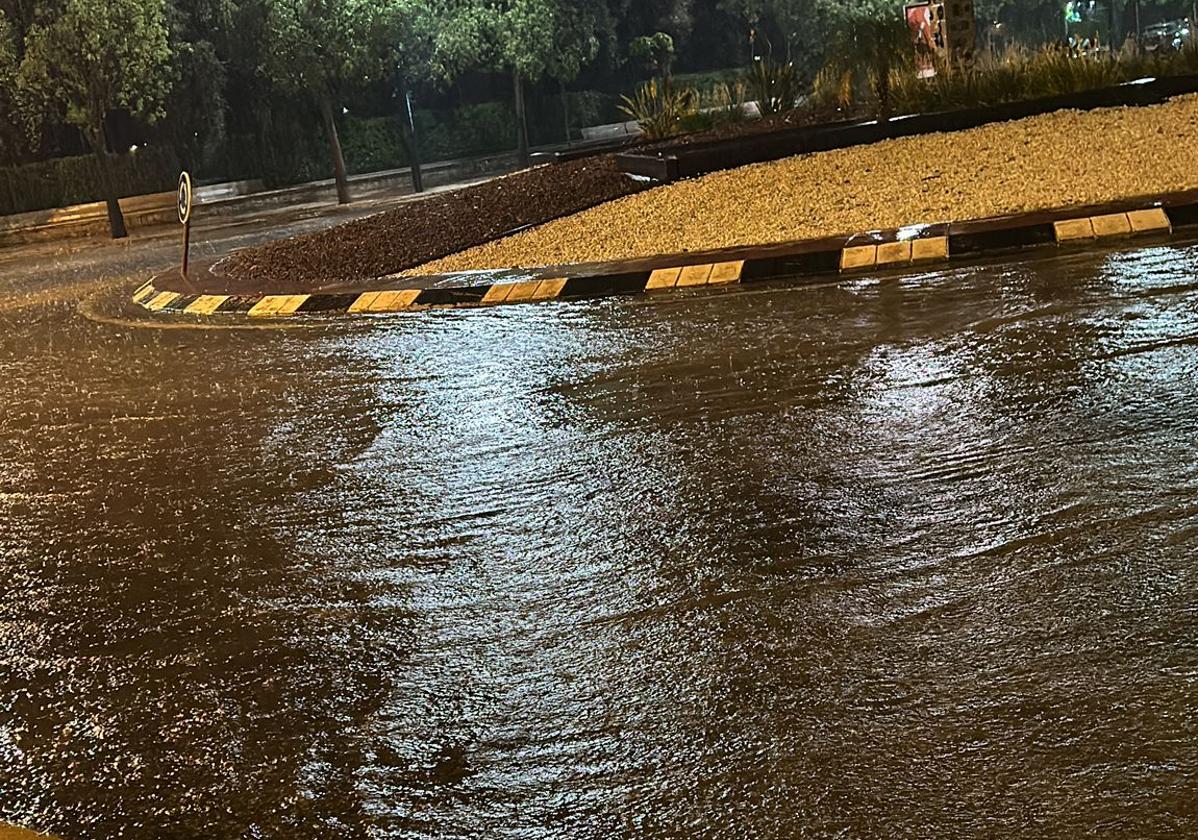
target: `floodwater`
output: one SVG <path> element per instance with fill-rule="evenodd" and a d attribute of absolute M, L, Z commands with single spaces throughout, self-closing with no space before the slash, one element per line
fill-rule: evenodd
<path fill-rule="evenodd" d="M 153 329 L 121 307 L 134 279 L 101 283 L 84 297 L 39 295 L 0 313 L 0 817 L 76 840 L 206 838 L 1160 838 L 1198 835 L 1198 246 L 1182 244 L 787 289 L 433 313 L 287 329 Z"/>

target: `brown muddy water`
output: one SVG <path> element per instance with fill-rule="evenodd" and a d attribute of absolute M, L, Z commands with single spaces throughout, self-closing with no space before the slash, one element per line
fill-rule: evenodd
<path fill-rule="evenodd" d="M 1180 245 L 961 268 L 927 275 L 646 300 L 457 311 L 275 330 L 153 329 L 123 308 L 132 280 L 106 285 L 81 308 L 70 292 L 40 294 L 0 314 L 0 818 L 68 838 L 400 838 L 1178 837 L 1198 835 L 1198 246 Z"/>

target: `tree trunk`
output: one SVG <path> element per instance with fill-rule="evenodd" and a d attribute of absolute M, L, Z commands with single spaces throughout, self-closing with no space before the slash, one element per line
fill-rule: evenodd
<path fill-rule="evenodd" d="M 123 214 L 119 205 L 117 189 L 111 168 L 111 161 L 106 148 L 106 135 L 103 125 L 96 131 L 87 133 L 87 138 L 96 157 L 100 172 L 105 198 L 110 231 L 112 239 L 126 238 L 128 233 Z"/>
<path fill-rule="evenodd" d="M 343 155 L 335 122 L 331 97 L 326 95 L 321 98 L 321 110 L 330 147 L 334 170 L 337 194 L 339 204 L 348 204 L 351 200 Z"/>
<path fill-rule="evenodd" d="M 527 168 L 530 163 L 530 152 L 526 116 L 524 89 L 522 78 L 519 70 L 513 69 L 514 103 L 516 113 L 518 153 L 521 166 Z"/>
<path fill-rule="evenodd" d="M 879 39 L 877 61 L 878 91 L 880 118 L 889 119 L 892 115 L 892 102 L 891 73 L 896 60 L 888 45 L 884 42 L 885 32 L 880 30 L 875 36 Z"/>
<path fill-rule="evenodd" d="M 565 82 L 561 80 L 560 85 L 566 143 L 568 148 L 572 146 L 572 139 L 570 127 L 570 118 L 568 97 Z"/>

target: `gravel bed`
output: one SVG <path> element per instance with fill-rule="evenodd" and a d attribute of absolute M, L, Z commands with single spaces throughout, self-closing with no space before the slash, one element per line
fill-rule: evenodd
<path fill-rule="evenodd" d="M 630 195 L 418 267 L 412 274 L 488 268 L 523 267 L 621 259 L 827 236 L 920 223 L 970 219 L 1198 188 L 1198 95 L 1190 95 L 1159 106 L 1061 112 L 964 131 L 885 141 L 877 144 L 806 155 L 720 172 Z"/>

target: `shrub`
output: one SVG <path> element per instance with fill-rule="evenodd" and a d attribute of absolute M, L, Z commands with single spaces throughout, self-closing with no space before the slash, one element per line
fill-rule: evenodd
<path fill-rule="evenodd" d="M 698 95 L 699 107 L 681 117 L 678 124 L 678 133 L 693 133 L 745 122 L 748 118 L 745 109 L 747 98 L 747 86 L 743 81 L 718 83 L 705 93 Z"/>
<path fill-rule="evenodd" d="M 686 130 L 682 122 L 699 112 L 696 92 L 691 88 L 676 89 L 667 81 L 659 85 L 657 80 L 651 80 L 640 87 L 634 97 L 623 96 L 621 110 L 629 117 L 637 122 L 644 137 L 649 140 L 658 140 L 673 136 Z"/>
<path fill-rule="evenodd" d="M 511 150 L 516 146 L 515 114 L 507 103 L 485 103 L 445 111 L 416 111 L 422 160 L 428 161 Z"/>
<path fill-rule="evenodd" d="M 0 169 L 0 215 L 5 215 L 99 201 L 105 198 L 104 182 L 97 159 L 91 155 L 53 159 L 42 162 Z M 176 187 L 179 171 L 179 160 L 173 149 L 166 147 L 148 147 L 129 154 L 110 157 L 114 181 L 118 184 L 120 197 L 171 191 Z"/>
<path fill-rule="evenodd" d="M 817 75 L 815 83 L 816 98 L 825 102 L 832 101 L 847 110 L 866 102 L 882 115 L 889 115 L 893 104 L 892 85 L 897 73 L 913 75 L 914 51 L 906 24 L 866 17 L 854 19 L 836 35 L 827 60 Z"/>
<path fill-rule="evenodd" d="M 747 85 L 751 98 L 757 102 L 762 117 L 793 109 L 801 91 L 801 86 L 798 74 L 792 64 L 781 62 L 768 58 L 763 58 L 754 62 L 747 75 Z"/>
<path fill-rule="evenodd" d="M 381 171 L 406 166 L 409 158 L 403 134 L 403 128 L 399 118 L 389 116 L 364 119 L 351 117 L 346 120 L 341 136 L 343 151 L 348 171 L 352 174 Z"/>
<path fill-rule="evenodd" d="M 1147 53 L 1132 45 L 1113 55 L 1073 55 L 1067 50 L 1051 45 L 1034 52 L 1013 46 L 1000 54 L 982 53 L 971 70 L 963 70 L 938 63 L 936 76 L 930 79 L 918 79 L 911 73 L 896 71 L 891 76 L 892 97 L 898 110 L 910 113 L 949 110 L 1056 96 L 1116 85 L 1139 78 L 1164 76 L 1192 72 L 1184 49 L 1176 53 Z"/>

